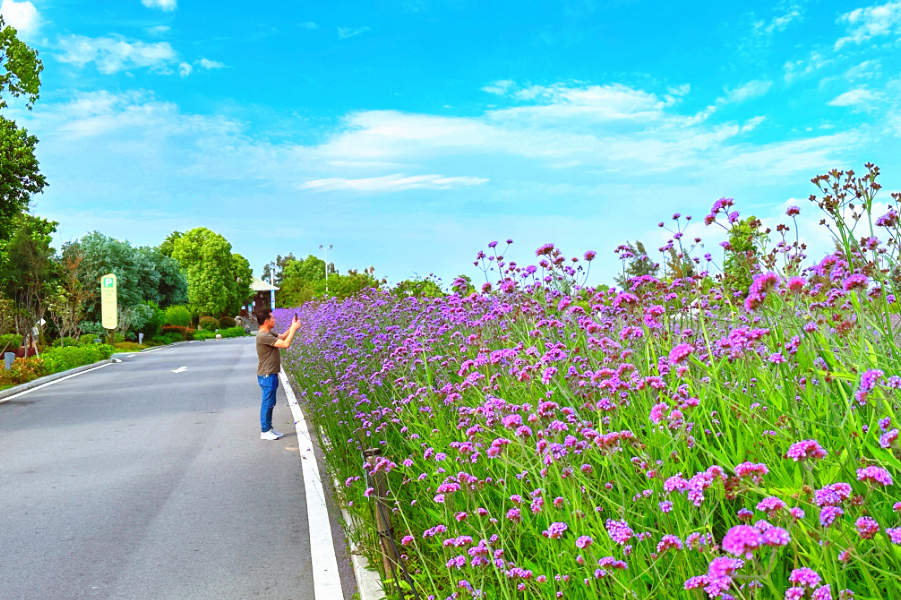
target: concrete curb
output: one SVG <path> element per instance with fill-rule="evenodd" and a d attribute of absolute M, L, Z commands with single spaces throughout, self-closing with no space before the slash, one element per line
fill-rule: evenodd
<path fill-rule="evenodd" d="M 356 545 L 348 540 L 350 545 L 351 560 L 360 600 L 385 600 L 387 597 L 383 590 L 382 582 L 378 573 L 368 568 L 368 559 L 357 551 Z M 341 512 L 345 523 L 349 529 L 352 522 L 350 515 L 342 507 Z"/>
<path fill-rule="evenodd" d="M 61 372 L 41 377 L 30 382 L 0 391 L 0 402 L 9 397 L 56 380 L 88 370 L 103 364 L 115 362 L 112 358 L 99 361 L 91 364 L 78 367 Z"/>

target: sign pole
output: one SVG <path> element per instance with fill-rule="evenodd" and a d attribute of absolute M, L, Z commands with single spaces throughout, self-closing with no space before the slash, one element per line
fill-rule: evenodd
<path fill-rule="evenodd" d="M 101 277 L 101 318 L 102 326 L 108 331 L 108 342 L 111 346 L 115 343 L 114 332 L 118 325 L 117 302 L 117 278 L 115 274 L 110 273 Z"/>

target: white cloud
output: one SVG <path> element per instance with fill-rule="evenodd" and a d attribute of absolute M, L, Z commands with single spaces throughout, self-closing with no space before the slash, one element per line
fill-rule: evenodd
<path fill-rule="evenodd" d="M 513 81 L 509 80 L 499 80 L 481 88 L 485 92 L 501 96 L 506 95 L 510 88 L 515 85 Z"/>
<path fill-rule="evenodd" d="M 734 103 L 738 103 L 765 95 L 769 90 L 772 84 L 772 81 L 766 81 L 754 80 L 727 92 L 724 103 L 729 104 Z"/>
<path fill-rule="evenodd" d="M 41 18 L 36 8 L 32 2 L 28 1 L 17 2 L 14 0 L 3 0 L 0 3 L 0 13 L 7 24 L 15 28 L 22 36 L 27 37 L 36 33 L 41 23 Z"/>
<path fill-rule="evenodd" d="M 856 107 L 864 109 L 871 107 L 873 103 L 882 99 L 882 94 L 878 92 L 874 92 L 862 87 L 859 87 L 839 95 L 827 104 L 831 106 L 842 107 Z"/>
<path fill-rule="evenodd" d="M 768 81 L 753 80 L 749 82 L 731 90 L 725 89 L 727 95 L 717 98 L 714 104 L 710 105 L 692 117 L 694 122 L 701 122 L 705 120 L 721 108 L 730 104 L 736 104 L 765 95 L 770 89 L 772 82 Z M 742 128 L 747 131 L 753 128 L 756 124 L 748 128 Z M 764 120 L 760 117 L 760 121 Z"/>
<path fill-rule="evenodd" d="M 337 28 L 339 39 L 346 39 L 360 34 L 370 30 L 371 29 L 368 27 L 350 28 L 342 27 Z"/>
<path fill-rule="evenodd" d="M 185 62 L 179 63 L 178 70 L 180 77 L 186 77 L 192 73 L 193 69 L 192 65 Z"/>
<path fill-rule="evenodd" d="M 177 61 L 178 55 L 168 42 L 161 42 L 149 44 L 139 41 L 129 41 L 123 38 L 93 38 L 77 35 L 60 36 L 57 46 L 64 53 L 54 56 L 61 62 L 81 67 L 93 62 L 101 73 L 110 74 L 132 68 L 148 67 L 152 69 L 160 70 Z"/>
<path fill-rule="evenodd" d="M 881 76 L 881 65 L 879 59 L 864 61 L 857 65 L 848 69 L 845 73 L 845 78 L 851 81 L 863 79 L 865 80 L 876 79 Z"/>
<path fill-rule="evenodd" d="M 789 24 L 802 18 L 802 10 L 800 6 L 796 5 L 792 5 L 785 14 L 775 17 L 768 22 L 764 20 L 758 21 L 754 23 L 754 33 L 768 37 L 773 35 L 774 33 L 783 31 L 787 28 Z"/>
<path fill-rule="evenodd" d="M 835 46 L 836 50 L 849 43 L 859 44 L 872 38 L 897 32 L 901 27 L 901 2 L 889 2 L 885 4 L 856 9 L 840 16 L 837 22 L 846 25 L 849 35 L 836 41 Z"/>
<path fill-rule="evenodd" d="M 306 22 L 302 22 L 298 25 L 303 28 L 310 29 L 317 29 L 320 27 L 317 23 L 310 21 Z"/>
<path fill-rule="evenodd" d="M 197 63 L 200 67 L 209 70 L 225 68 L 224 64 L 218 61 L 207 59 L 202 57 Z"/>
<path fill-rule="evenodd" d="M 388 111 L 364 111 L 348 114 L 321 143 L 272 142 L 250 126 L 224 114 L 190 114 L 148 92 L 67 93 L 65 102 L 41 102 L 31 114 L 21 108 L 13 117 L 42 140 L 42 168 L 54 174 L 55 185 L 39 198 L 38 213 L 63 222 L 64 236 L 76 237 L 93 228 L 140 243 L 158 243 L 168 232 L 204 224 L 223 234 L 257 265 L 271 252 L 306 251 L 300 239 L 327 239 L 350 256 L 379 256 L 378 271 L 402 279 L 413 269 L 452 277 L 471 260 L 471 253 L 489 239 L 514 237 L 521 257 L 545 241 L 565 241 L 566 251 L 594 249 L 606 255 L 623 239 L 643 238 L 661 216 L 677 211 L 698 216 L 720 195 L 745 199 L 788 198 L 813 175 L 872 155 L 872 138 L 867 128 L 765 143 L 743 137 L 761 118 L 714 124 L 686 117 L 662 95 L 625 86 L 619 92 L 645 103 L 638 111 L 622 116 L 621 97 L 611 93 L 613 108 L 597 100 L 586 85 L 558 85 L 550 96 L 541 93 L 531 106 L 496 109 L 469 116 L 445 116 Z M 279 238 L 270 221 L 252 216 L 237 223 L 231 216 L 264 201 L 279 215 L 303 215 L 303 223 Z M 610 275 L 610 263 L 599 261 L 600 276 Z M 766 206 L 751 206 L 757 216 L 770 214 Z M 156 212 L 132 209 L 136 206 L 153 206 Z M 121 198 L 127 198 L 130 209 L 122 210 Z M 362 266 L 349 260 L 342 268 Z M 265 248 L 257 243 L 265 235 Z"/>
<path fill-rule="evenodd" d="M 147 33 L 155 37 L 161 37 L 167 33 L 172 29 L 168 26 L 161 25 L 150 27 L 146 29 Z"/>
<path fill-rule="evenodd" d="M 785 63 L 784 68 L 784 78 L 787 83 L 790 83 L 796 79 L 809 75 L 823 67 L 835 62 L 831 59 L 828 59 L 816 51 L 812 51 L 808 59 L 806 60 L 790 61 Z"/>
<path fill-rule="evenodd" d="M 443 190 L 461 187 L 467 187 L 480 185 L 489 181 L 488 179 L 475 177 L 447 177 L 435 174 L 409 176 L 404 174 L 394 174 L 378 177 L 354 179 L 338 178 L 330 178 L 311 181 L 301 184 L 298 188 L 322 191 L 349 190 L 371 192 L 391 192 L 418 189 L 438 189 Z"/>
<path fill-rule="evenodd" d="M 141 0 L 141 2 L 145 7 L 152 8 L 157 8 L 163 11 L 171 11 L 177 9 L 177 0 Z"/>

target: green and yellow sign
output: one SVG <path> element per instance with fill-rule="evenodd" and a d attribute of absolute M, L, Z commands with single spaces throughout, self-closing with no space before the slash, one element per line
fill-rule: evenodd
<path fill-rule="evenodd" d="M 101 277 L 101 321 L 104 328 L 110 330 L 116 329 L 117 325 L 117 279 L 115 274 L 108 274 Z"/>

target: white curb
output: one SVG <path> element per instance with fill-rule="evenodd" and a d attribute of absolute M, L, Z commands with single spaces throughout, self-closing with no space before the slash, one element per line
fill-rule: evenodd
<path fill-rule="evenodd" d="M 285 391 L 291 411 L 294 416 L 302 468 L 309 528 L 314 594 L 315 600 L 344 600 L 331 530 L 330 521 L 323 488 L 310 435 L 302 412 L 284 370 L 280 371 L 280 379 Z"/>
<path fill-rule="evenodd" d="M 363 555 L 358 553 L 356 545 L 351 543 L 351 552 L 352 564 L 359 594 L 360 600 L 385 600 L 386 596 L 383 590 L 382 583 L 378 573 L 368 568 L 368 559 Z M 350 527 L 352 523 L 350 515 L 346 510 L 342 509 L 342 515 L 347 526 Z"/>

